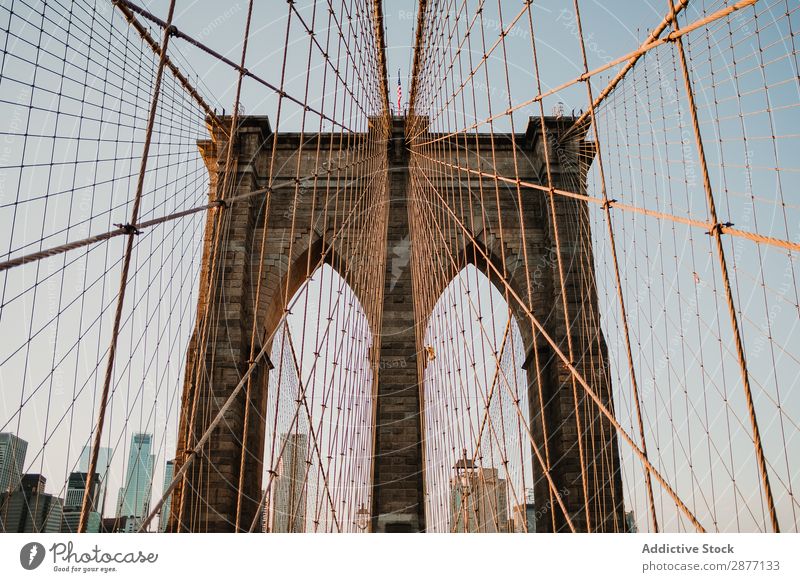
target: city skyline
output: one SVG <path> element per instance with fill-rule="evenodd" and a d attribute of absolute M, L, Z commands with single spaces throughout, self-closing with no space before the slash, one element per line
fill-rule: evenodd
<path fill-rule="evenodd" d="M 62 489 L 64 496 L 47 492 L 47 477 L 36 473 L 21 473 L 18 479 L 14 475 L 20 472 L 25 463 L 26 443 L 11 433 L 1 433 L 0 438 L 0 473 L 10 484 L 17 480 L 17 486 L 11 491 L 3 491 L 0 500 L 0 521 L 3 525 L 3 531 L 20 531 L 76 532 L 78 525 L 88 473 L 83 468 L 88 466 L 88 447 L 84 448 L 78 462 L 78 470 L 70 473 Z M 149 454 L 153 435 L 135 432 L 131 437 L 126 485 L 120 489 L 113 519 L 114 531 L 135 532 L 148 511 L 152 492 L 152 480 L 154 456 Z M 106 484 L 97 472 L 89 502 L 87 532 L 103 532 L 103 508 Z M 98 468 L 105 471 L 111 449 L 101 447 Z M 168 461 L 166 465 L 164 488 L 169 485 L 174 461 Z M 164 506 L 168 516 L 169 501 Z M 15 446 L 16 454 L 12 456 L 11 451 Z M 159 523 L 159 531 L 164 531 Z"/>

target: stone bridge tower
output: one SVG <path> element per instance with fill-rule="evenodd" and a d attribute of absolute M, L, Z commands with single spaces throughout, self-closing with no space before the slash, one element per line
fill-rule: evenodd
<path fill-rule="evenodd" d="M 207 295 L 213 211 L 209 215 L 199 308 L 212 301 L 218 317 L 205 325 L 225 327 L 225 334 L 208 334 L 216 343 L 200 346 L 195 335 L 189 350 L 178 445 L 176 472 L 185 458 L 188 434 L 198 438 L 247 369 L 253 317 L 266 334 L 276 327 L 285 307 L 285 288 L 290 298 L 304 282 L 305 269 L 291 267 L 324 260 L 345 273 L 351 247 L 346 243 L 326 253 L 320 242 L 325 227 L 310 222 L 314 194 L 302 197 L 295 208 L 293 178 L 313 172 L 312 152 L 303 150 L 299 166 L 300 134 L 278 134 L 273 184 L 287 184 L 273 189 L 260 304 L 253 307 L 263 217 L 261 198 L 252 197 L 226 207 L 226 235 L 221 243 L 216 295 Z M 389 273 L 390 260 L 375 267 L 385 271 L 382 309 L 365 305 L 370 327 L 379 341 L 381 362 L 402 361 L 407 365 L 378 367 L 371 531 L 380 532 L 425 532 L 425 486 L 418 351 L 411 263 L 398 273 Z M 618 454 L 614 429 L 579 388 L 575 392 L 569 372 L 544 339 L 533 331 L 528 315 L 512 305 L 525 343 L 532 438 L 549 459 L 550 473 L 577 530 L 587 531 L 587 518 L 593 531 L 621 531 L 623 516 Z M 488 261 L 505 274 L 520 298 L 533 288 L 533 312 L 566 354 L 567 337 L 547 192 L 522 188 L 523 209 L 518 207 L 516 187 L 500 191 L 500 212 L 486 208 L 481 231 L 473 232 L 469 245 L 454 238 L 441 251 L 487 271 Z M 555 213 L 559 222 L 565 284 L 576 366 L 611 409 L 611 392 L 596 297 L 588 213 L 585 202 L 555 196 Z M 234 531 L 246 400 L 242 397 L 235 402 L 203 451 L 213 470 L 192 470 L 173 496 L 170 531 Z M 522 181 L 547 184 L 539 119 L 531 119 L 524 135 L 477 135 L 457 145 L 462 160 L 481 156 L 485 174 L 513 175 L 514 147 Z M 377 146 L 387 148 L 388 168 L 376 167 L 388 180 L 389 223 L 384 236 L 387 250 L 414 239 L 408 209 L 413 202 L 412 165 L 425 162 L 415 159 L 404 118 L 395 118 Z M 269 181 L 269 158 L 275 136 L 266 117 L 242 117 L 234 146 L 235 193 L 264 189 Z M 242 507 L 242 523 L 253 520 L 262 488 L 264 424 L 251 419 L 263 419 L 270 363 L 265 358 L 254 371 Z M 546 118 L 554 185 L 573 192 L 585 188 L 588 152 L 583 136 L 568 132 L 572 118 Z M 537 531 L 565 531 L 565 524 L 541 469 L 535 473 L 535 504 L 538 515 Z M 226 163 L 227 137 L 218 131 L 200 145 L 211 179 L 210 200 L 214 200 Z M 327 148 L 341 147 L 335 133 L 304 137 Z M 478 187 L 480 179 L 466 179 L 443 185 L 443 191 Z M 579 456 L 575 410 L 581 410 L 584 458 Z M 364 292 L 364 281 L 343 275 L 357 296 Z M 492 146 L 494 163 L 487 163 L 485 153 Z M 497 226 L 507 212 L 502 238 Z M 191 413 L 197 407 L 207 410 L 203 416 Z M 588 500 L 583 488 L 584 476 L 589 485 Z M 530 270 L 522 267 L 525 253 Z"/>

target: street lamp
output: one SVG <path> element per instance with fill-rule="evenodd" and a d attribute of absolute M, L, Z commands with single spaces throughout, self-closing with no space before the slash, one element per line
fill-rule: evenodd
<path fill-rule="evenodd" d="M 470 496 L 472 492 L 473 478 L 476 467 L 474 461 L 468 457 L 466 449 L 462 450 L 462 458 L 457 461 L 453 467 L 456 473 L 456 482 L 459 486 L 460 498 L 460 509 L 463 510 L 463 532 L 470 532 L 470 517 L 471 509 L 469 505 L 471 501 Z M 457 525 L 455 529 L 457 532 Z"/>
<path fill-rule="evenodd" d="M 365 507 L 363 503 L 362 503 L 357 511 L 356 516 L 356 525 L 360 532 L 364 532 L 368 528 L 370 520 L 370 515 L 369 511 Z"/>

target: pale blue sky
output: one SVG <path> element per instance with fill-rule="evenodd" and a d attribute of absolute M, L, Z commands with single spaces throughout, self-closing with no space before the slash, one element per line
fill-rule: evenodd
<path fill-rule="evenodd" d="M 728 484 L 735 464 L 740 492 L 718 492 L 718 509 L 702 498 L 691 500 L 700 515 L 724 514 L 720 529 L 758 529 L 764 525 L 747 422 L 714 251 L 702 230 L 617 212 L 614 218 L 636 364 L 650 437 L 660 444 L 658 463 L 688 496 L 713 483 Z M 0 258 L 45 247 L 109 229 L 114 222 L 126 222 L 148 89 L 153 60 L 130 64 L 141 49 L 135 32 L 130 34 L 120 83 L 143 87 L 134 104 L 100 102 L 96 92 L 81 90 L 80 65 L 67 63 L 62 74 L 74 76 L 71 100 L 26 93 L 25 82 L 54 89 L 59 80 L 30 64 L 51 62 L 35 51 L 36 23 L 9 22 L 5 1 L 2 12 L 3 73 L 0 83 L 0 126 L 5 140 L 0 152 Z M 745 230 L 796 242 L 800 234 L 800 214 L 796 194 L 800 88 L 797 79 L 798 10 L 793 2 L 763 0 L 705 35 L 688 36 L 700 118 L 720 217 Z M 67 270 L 62 256 L 0 276 L 5 302 L 0 318 L 1 426 L 29 440 L 28 469 L 48 476 L 48 490 L 57 492 L 87 439 L 98 381 L 116 289 L 120 239 L 86 254 L 67 255 Z M 139 240 L 136 266 L 142 272 L 127 305 L 139 305 L 140 317 L 128 319 L 117 375 L 119 392 L 106 446 L 114 447 L 119 476 L 132 429 L 156 432 L 156 494 L 166 460 L 172 458 L 184 348 L 192 328 L 202 218 L 198 215 Z M 609 197 L 649 209 L 706 221 L 706 208 L 682 86 L 669 45 L 648 56 L 598 115 Z M 787 490 L 799 476 L 789 460 L 800 458 L 797 333 L 797 270 L 785 251 L 757 247 L 750 241 L 726 239 L 734 286 L 781 517 L 797 524 Z M 149 179 L 143 217 L 149 218 L 204 203 L 207 176 L 194 144 L 206 136 L 197 108 L 184 102 L 161 115 L 172 135 L 161 136 L 158 169 Z M 634 49 L 664 14 L 666 1 L 586 0 L 580 3 L 590 69 Z M 534 2 L 534 25 L 544 91 L 576 77 L 583 71 L 571 2 Z M 604 219 L 597 206 L 591 207 L 599 293 L 621 421 L 633 433 L 629 384 Z M 177 1 L 175 25 L 238 63 L 247 2 Z M 507 37 L 508 63 L 497 52 L 489 59 L 488 72 L 493 111 L 508 105 L 504 71 L 508 65 L 512 105 L 536 94 L 526 18 Z M 279 85 L 288 7 L 284 2 L 256 2 L 246 67 L 273 84 Z M 416 1 L 384 1 L 390 102 L 395 103 L 399 68 L 404 98 L 408 98 Z M 231 112 L 236 73 L 197 49 L 174 38 L 170 52 L 214 108 Z M 131 126 L 111 135 L 101 122 L 65 130 L 84 139 L 56 145 L 43 136 L 70 114 L 88 116 L 103 109 L 137 110 Z M 295 22 L 289 34 L 285 91 L 301 99 L 306 88 L 308 39 Z M 241 99 L 246 114 L 276 116 L 277 95 L 246 79 Z M 560 100 L 568 111 L 587 107 L 585 87 L 578 84 L 544 100 L 546 114 Z M 322 60 L 316 53 L 309 73 L 309 104 L 320 105 Z M 488 45 L 498 36 L 498 3 L 487 2 L 483 19 Z M 622 444 L 627 491 L 636 491 L 641 469 Z M 295 132 L 301 127 L 300 107 L 285 102 L 280 129 Z M 726 4 L 712 0 L 692 3 L 689 21 Z M 521 132 L 538 107 L 525 107 L 515 114 L 516 130 Z M 131 159 L 85 167 L 70 160 L 102 157 Z M 641 488 L 628 499 L 640 519 L 646 514 Z M 108 1 L 97 0 L 97 14 L 122 22 Z M 524 3 L 502 0 L 503 19 L 506 23 Z M 717 468 L 710 483 L 698 484 L 687 468 L 689 460 L 698 476 Z M 49 8 L 54 31 L 64 24 L 63 8 Z M 596 163 L 590 173 L 589 193 L 601 195 Z M 486 98 L 480 95 L 477 110 L 465 112 L 470 119 L 487 115 Z M 167 0 L 142 3 L 163 19 Z M 43 109 L 57 109 L 62 115 L 27 113 L 29 100 Z M 313 2 L 297 2 L 299 10 L 310 23 Z M 19 416 L 16 409 L 37 385 L 41 388 Z M 614 70 L 593 80 L 596 94 Z M 51 407 L 66 416 L 55 430 Z M 63 161 L 63 165 L 32 170 L 33 164 Z M 311 115 L 305 130 L 317 131 L 320 120 Z M 103 141 L 130 144 L 130 149 L 112 149 Z M 64 191 L 46 203 L 36 195 Z M 78 398 L 81 413 L 70 413 L 72 398 Z M 318 3 L 317 18 L 328 17 L 324 4 Z M 98 41 L 92 49 L 101 57 L 105 45 Z M 48 433 L 47 454 L 37 456 Z M 505 118 L 495 125 L 500 130 L 510 127 Z M 171 100 L 181 93 L 170 83 Z M 71 43 L 82 38 L 77 25 Z M 41 328 L 34 343 L 25 339 Z"/>

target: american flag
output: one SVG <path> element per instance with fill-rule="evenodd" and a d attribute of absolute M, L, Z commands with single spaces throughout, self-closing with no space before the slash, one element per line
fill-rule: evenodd
<path fill-rule="evenodd" d="M 398 114 L 401 113 L 402 94 L 402 90 L 400 78 L 400 70 L 398 70 L 397 94 L 397 106 Z"/>

